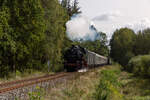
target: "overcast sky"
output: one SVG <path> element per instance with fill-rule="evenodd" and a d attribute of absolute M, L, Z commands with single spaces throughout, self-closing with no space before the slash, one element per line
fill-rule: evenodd
<path fill-rule="evenodd" d="M 93 21 L 97 29 L 100 31 L 106 32 L 108 35 L 113 33 L 112 32 L 117 28 L 124 27 L 129 27 L 135 30 L 135 31 L 149 27 L 150 27 L 150 0 L 79 0 L 79 6 L 81 7 L 82 15 L 87 17 L 92 21 Z"/>

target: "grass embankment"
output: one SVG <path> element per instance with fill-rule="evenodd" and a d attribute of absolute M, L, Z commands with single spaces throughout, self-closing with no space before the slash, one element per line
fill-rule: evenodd
<path fill-rule="evenodd" d="M 49 74 L 41 71 L 31 70 L 29 71 L 25 71 L 22 73 L 18 71 L 15 72 L 17 73 L 8 73 L 10 74 L 6 77 L 2 78 L 0 78 L 0 83 L 12 81 L 25 79 L 37 77 L 42 76 L 46 74 Z M 53 72 L 48 73 L 51 74 L 53 74 Z"/>
<path fill-rule="evenodd" d="M 122 84 L 121 90 L 123 94 L 126 98 L 126 100 L 150 100 L 150 79 L 141 77 L 133 76 L 135 75 L 125 72 L 121 72 L 120 77 L 120 79 L 119 79 Z"/>
<path fill-rule="evenodd" d="M 69 81 L 66 81 L 66 83 L 60 84 L 55 84 L 53 89 L 52 87 L 44 98 L 44 100 L 150 100 L 150 79 L 145 79 L 141 77 L 135 77 L 133 74 L 122 71 L 120 71 L 120 69 L 117 64 L 112 66 L 108 66 L 97 69 L 90 72 L 88 72 L 83 75 L 77 77 Z"/>
<path fill-rule="evenodd" d="M 93 100 L 92 98 L 92 94 L 95 90 L 95 85 L 98 84 L 99 74 L 100 69 L 95 69 L 97 70 L 92 70 L 91 72 L 87 72 L 83 75 L 75 77 L 74 78 L 74 79 L 69 80 L 62 84 L 55 85 L 54 88 L 51 88 L 48 93 L 45 97 L 45 99 L 43 100 Z M 105 68 L 100 68 L 103 69 Z"/>

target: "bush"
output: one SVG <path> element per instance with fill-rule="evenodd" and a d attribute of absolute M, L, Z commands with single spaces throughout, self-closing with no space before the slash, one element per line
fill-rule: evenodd
<path fill-rule="evenodd" d="M 45 100 L 43 98 L 44 94 L 45 94 L 43 89 L 39 87 L 36 87 L 35 92 L 30 92 L 28 93 L 29 97 L 29 100 Z"/>
<path fill-rule="evenodd" d="M 144 55 L 142 56 L 137 56 L 132 58 L 129 62 L 127 68 L 129 72 L 133 72 L 135 75 L 146 76 L 150 76 L 150 55 Z"/>
<path fill-rule="evenodd" d="M 123 100 L 123 98 L 122 93 L 121 95 L 119 89 L 120 85 L 120 82 L 119 84 L 118 79 L 119 71 L 115 70 L 113 71 L 107 70 L 103 70 L 105 71 L 102 71 L 100 75 L 101 75 L 101 76 L 98 86 L 97 85 L 96 90 L 94 94 L 93 95 L 95 100 Z"/>

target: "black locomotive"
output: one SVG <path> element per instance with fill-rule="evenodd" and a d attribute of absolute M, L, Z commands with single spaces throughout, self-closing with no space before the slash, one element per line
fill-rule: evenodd
<path fill-rule="evenodd" d="M 65 61 L 64 65 L 66 70 L 67 68 L 67 71 L 75 71 L 84 67 L 86 67 L 85 57 L 86 53 L 86 50 L 80 46 L 76 45 L 78 46 L 72 45 L 72 47 L 66 51 L 64 57 Z"/>

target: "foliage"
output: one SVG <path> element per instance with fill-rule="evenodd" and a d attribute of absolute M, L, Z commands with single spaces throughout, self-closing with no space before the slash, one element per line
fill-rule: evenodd
<path fill-rule="evenodd" d="M 110 66 L 106 66 L 102 68 L 87 72 L 85 75 L 79 76 L 74 79 L 74 78 L 70 81 L 69 81 L 64 84 L 54 84 L 56 85 L 55 88 L 50 89 L 50 93 L 48 92 L 47 96 L 44 98 L 47 100 L 56 100 L 54 99 L 61 100 L 92 100 L 97 99 L 92 97 L 95 97 L 95 93 L 99 94 L 96 92 L 99 91 L 97 88 L 101 81 L 99 80 L 104 78 L 102 77 L 101 73 L 99 76 L 99 72 L 103 70 L 108 71 L 107 75 L 109 72 L 113 73 L 113 76 L 115 73 L 115 82 L 117 79 L 117 83 L 119 82 L 118 86 L 116 85 L 112 86 L 116 88 L 114 89 L 117 90 L 120 95 L 121 92 L 122 98 L 120 99 L 118 93 L 117 95 L 113 93 L 109 92 L 108 93 L 107 98 L 108 96 L 107 100 L 148 100 L 150 99 L 150 79 L 148 78 L 139 77 L 127 72 L 123 71 L 120 72 L 119 67 L 120 69 L 120 65 L 114 65 Z M 101 90 L 102 91 L 104 95 L 106 90 L 106 89 Z M 112 77 L 112 73 L 107 79 L 108 80 Z M 106 87 L 108 89 L 109 89 L 107 85 Z M 116 84 L 114 81 L 113 84 Z M 96 84 L 96 89 L 93 87 L 95 87 Z M 103 99 L 99 99 L 97 100 L 101 100 Z M 121 87 L 120 85 L 121 83 Z M 93 93 L 94 91 L 94 95 Z M 110 84 L 110 81 L 109 82 Z M 120 88 L 117 88 L 118 87 Z M 115 96 L 117 97 L 114 97 Z"/>
<path fill-rule="evenodd" d="M 128 70 L 132 72 L 136 75 L 145 76 L 150 76 L 150 55 L 144 55 L 142 56 L 138 56 L 134 57 L 129 61 L 128 66 Z"/>
<path fill-rule="evenodd" d="M 73 1 L 73 4 L 71 4 L 70 0 L 62 0 L 61 5 L 58 0 L 5 0 L 1 0 L 0 3 L 0 77 L 3 77 L 8 76 L 9 73 L 17 73 L 19 74 L 27 70 L 30 72 L 33 70 L 47 71 L 48 69 L 47 62 L 50 62 L 50 71 L 58 71 L 63 70 L 63 54 L 66 49 L 71 46 L 72 42 L 67 38 L 66 33 L 66 29 L 65 24 L 73 14 L 77 14 L 80 13 L 80 9 L 78 6 L 78 1 L 76 0 Z M 105 42 L 106 38 L 106 34 L 103 34 L 104 38 L 102 39 L 97 40 L 93 43 L 87 42 L 86 46 L 88 47 L 90 46 L 95 52 L 107 55 L 107 47 Z"/>
<path fill-rule="evenodd" d="M 139 31 L 136 35 L 133 31 L 133 30 L 126 28 L 121 28 L 120 30 L 116 30 L 114 33 L 110 42 L 111 50 L 110 54 L 114 61 L 118 62 L 122 65 L 123 65 L 125 69 L 131 72 L 132 72 L 133 69 L 128 66 L 126 66 L 131 58 L 135 56 L 142 55 L 146 55 L 150 53 L 150 29 L 146 29 L 142 31 Z M 135 67 L 137 65 L 141 65 L 140 58 L 142 57 L 137 57 L 137 59 L 135 59 L 136 57 L 131 60 L 132 63 L 135 63 Z M 133 61 L 133 60 L 137 60 L 138 61 Z"/>
<path fill-rule="evenodd" d="M 47 27 L 46 28 L 45 36 L 46 35 L 45 45 L 46 43 L 45 48 L 45 52 L 43 58 L 44 59 L 46 60 L 44 61 L 50 61 L 51 70 L 56 71 L 58 71 L 64 68 L 62 68 L 63 64 L 62 66 L 63 61 L 62 56 L 63 49 L 67 47 L 65 43 L 67 41 L 66 36 L 65 29 L 65 25 L 66 21 L 70 18 L 69 17 L 65 11 L 61 6 L 57 0 L 42 0 L 42 4 L 45 11 L 45 17 L 46 23 L 45 23 Z"/>
<path fill-rule="evenodd" d="M 95 99 L 96 100 L 123 100 L 123 95 L 121 95 L 119 90 L 120 84 L 118 80 L 118 78 L 117 74 L 121 73 L 119 72 L 121 71 L 113 70 L 103 70 L 100 75 L 101 79 L 100 77 L 99 83 L 96 89 L 94 94 L 93 95 Z"/>
<path fill-rule="evenodd" d="M 22 70 L 29 66 L 35 68 L 40 64 L 41 60 L 42 52 L 42 48 L 43 48 L 41 44 L 45 37 L 44 33 L 45 29 L 44 20 L 43 21 L 44 15 L 43 17 L 44 12 L 41 6 L 40 0 L 21 0 L 23 1 L 17 0 L 6 0 L 3 2 L 1 2 L 0 11 L 1 11 L 0 16 L 0 41 L 1 39 L 0 46 L 0 66 L 3 67 L 8 67 L 8 70 L 14 71 L 15 69 Z M 3 75 L 4 74 L 0 75 L 3 76 Z"/>
<path fill-rule="evenodd" d="M 60 4 L 58 0 L 6 0 L 2 0 L 0 4 L 0 72 L 1 72 L 0 76 L 4 77 L 4 76 L 8 75 L 9 72 L 13 72 L 17 70 L 20 72 L 24 72 L 26 69 L 33 70 L 31 69 L 38 70 L 47 70 L 47 66 L 46 65 L 48 61 L 50 61 L 51 71 L 58 71 L 62 69 L 63 58 L 62 57 L 65 48 L 67 48 L 70 44 L 69 40 L 67 37 L 65 33 L 65 24 L 69 18 L 68 14 L 65 10 Z M 51 67 L 54 66 L 56 67 Z"/>
<path fill-rule="evenodd" d="M 133 30 L 126 28 L 122 28 L 120 29 L 115 31 L 110 42 L 111 49 L 110 54 L 114 61 L 116 61 L 120 64 L 126 66 L 124 65 L 128 65 L 127 64 L 130 59 L 130 58 L 134 56 L 133 49 L 133 48 L 135 37 L 136 36 Z"/>
<path fill-rule="evenodd" d="M 39 87 L 36 87 L 35 92 L 32 92 L 28 93 L 29 97 L 29 100 L 44 100 L 43 97 L 45 94 L 44 95 L 44 90 Z"/>
<path fill-rule="evenodd" d="M 75 14 L 77 14 L 81 13 L 80 8 L 78 5 L 79 4 L 78 0 L 74 0 L 73 3 L 74 4 L 71 4 L 71 0 L 62 0 L 61 3 L 62 7 L 65 8 L 69 16 L 71 17 Z"/>
<path fill-rule="evenodd" d="M 134 50 L 135 55 L 137 56 L 138 55 L 142 55 L 149 54 L 150 52 L 150 29 L 146 29 L 142 31 L 140 31 L 138 32 L 135 39 Z"/>
<path fill-rule="evenodd" d="M 2 74 L 0 76 L 5 76 L 3 75 L 8 74 L 7 70 L 10 69 L 9 64 L 10 63 L 14 60 L 14 55 L 16 51 L 16 47 L 15 46 L 16 44 L 13 38 L 11 37 L 13 30 L 9 25 L 9 22 L 11 18 L 10 13 L 10 9 L 6 6 L 6 2 L 3 2 L 0 7 L 0 71 Z M 9 59 L 11 60 L 8 60 Z"/>

